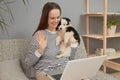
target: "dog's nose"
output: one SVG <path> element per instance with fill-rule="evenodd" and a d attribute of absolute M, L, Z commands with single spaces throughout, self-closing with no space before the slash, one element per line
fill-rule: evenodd
<path fill-rule="evenodd" d="M 62 28 L 59 29 L 62 30 Z"/>

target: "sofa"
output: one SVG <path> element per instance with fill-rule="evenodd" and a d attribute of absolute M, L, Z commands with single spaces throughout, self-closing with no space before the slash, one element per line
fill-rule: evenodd
<path fill-rule="evenodd" d="M 8 40 L 0 40 L 0 80 L 29 80 L 24 73 L 23 69 L 21 67 L 20 62 L 20 58 L 26 54 L 28 50 L 30 42 L 30 39 L 10 39 Z M 84 45 L 82 38 L 81 39 L 81 43 L 77 51 L 78 54 L 76 55 L 75 58 L 83 58 L 87 56 L 86 53 Z M 78 53 L 83 53 L 81 54 Z"/>
<path fill-rule="evenodd" d="M 20 58 L 23 56 L 25 56 L 28 50 L 30 42 L 30 39 L 10 39 L 8 40 L 0 40 L 0 80 L 29 80 L 24 73 L 24 72 L 20 64 Z M 109 75 L 99 71 L 95 77 L 94 76 L 92 80 L 120 80 L 120 79 Z M 87 57 L 84 45 L 82 38 L 81 39 L 81 43 L 77 50 L 77 56 L 76 54 L 75 58 L 83 58 Z"/>
<path fill-rule="evenodd" d="M 0 40 L 0 80 L 29 80 L 25 75 L 21 67 L 20 62 L 20 57 L 23 56 L 24 56 L 28 49 L 29 41 L 28 39 L 12 39 L 10 40 Z"/>

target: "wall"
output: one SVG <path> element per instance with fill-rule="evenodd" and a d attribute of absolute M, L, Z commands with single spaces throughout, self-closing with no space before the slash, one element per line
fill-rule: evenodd
<path fill-rule="evenodd" d="M 8 33 L 9 35 L 5 34 L 7 33 L 1 33 L 0 31 L 0 39 L 6 39 L 23 38 L 31 38 L 32 35 L 35 30 L 36 29 L 39 22 L 40 17 L 43 5 L 47 2 L 49 1 L 53 1 L 58 3 L 61 6 L 62 10 L 62 16 L 69 17 L 71 20 L 73 25 L 78 31 L 81 35 L 85 34 L 85 15 L 84 15 L 86 10 L 85 9 L 85 0 L 29 0 L 29 5 L 25 6 L 23 5 L 22 0 L 16 0 L 9 6 L 12 8 L 12 12 L 14 16 L 14 22 L 9 24 L 8 28 L 7 26 Z M 92 30 L 91 28 L 90 32 L 94 33 L 98 32 L 101 33 L 100 27 L 103 25 L 101 24 L 102 18 L 90 18 L 92 19 L 91 22 Z M 95 11 L 102 11 L 103 9 L 103 4 L 104 3 L 100 2 L 104 0 L 91 0 L 90 5 L 90 12 Z M 108 10 L 111 11 L 120 11 L 120 7 L 119 6 L 120 0 L 107 0 L 109 1 Z M 94 46 L 90 48 L 94 51 L 94 50 L 96 47 L 97 44 L 99 48 L 100 46 L 101 48 L 101 44 L 100 40 L 99 42 L 95 40 L 91 40 L 92 42 L 90 43 Z M 119 46 L 119 43 L 118 45 L 115 46 Z"/>
<path fill-rule="evenodd" d="M 61 6 L 62 10 L 62 16 L 69 17 L 71 20 L 73 25 L 79 32 L 81 35 L 84 31 L 83 30 L 85 23 L 84 18 L 80 16 L 83 15 L 85 12 L 85 0 L 29 0 L 29 5 L 25 6 L 23 5 L 22 0 L 15 0 L 10 6 L 12 10 L 12 12 L 14 16 L 14 22 L 9 24 L 8 28 L 7 26 L 8 34 L 8 35 L 5 33 L 1 33 L 0 31 L 0 39 L 5 39 L 22 38 L 31 38 L 31 36 L 37 27 L 37 26 L 39 22 L 40 17 L 43 5 L 47 2 L 49 1 L 53 1 L 56 2 Z M 82 21 L 81 20 L 80 22 L 81 18 L 83 18 Z"/>

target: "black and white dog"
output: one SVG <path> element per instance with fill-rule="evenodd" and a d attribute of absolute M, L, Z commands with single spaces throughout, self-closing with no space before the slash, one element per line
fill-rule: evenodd
<path fill-rule="evenodd" d="M 58 58 L 65 57 L 70 57 L 71 53 L 70 55 L 71 51 L 71 46 L 72 44 L 76 44 L 78 46 L 80 43 L 80 38 L 78 32 L 73 28 L 71 24 L 71 20 L 69 18 L 63 17 L 58 25 L 57 29 L 56 27 L 57 31 L 61 32 L 59 31 L 63 31 L 64 33 L 64 35 L 63 40 L 59 35 L 56 39 L 56 44 L 57 46 L 60 45 L 60 49 L 56 57 Z"/>

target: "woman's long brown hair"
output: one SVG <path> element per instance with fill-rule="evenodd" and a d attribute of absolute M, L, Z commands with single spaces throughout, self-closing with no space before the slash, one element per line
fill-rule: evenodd
<path fill-rule="evenodd" d="M 61 9 L 59 5 L 57 3 L 53 2 L 47 2 L 44 6 L 42 12 L 41 18 L 39 24 L 37 28 L 33 34 L 33 35 L 39 30 L 43 30 L 48 28 L 48 22 L 49 12 L 53 9 L 59 9 L 60 11 L 60 15 L 61 13 Z"/>

